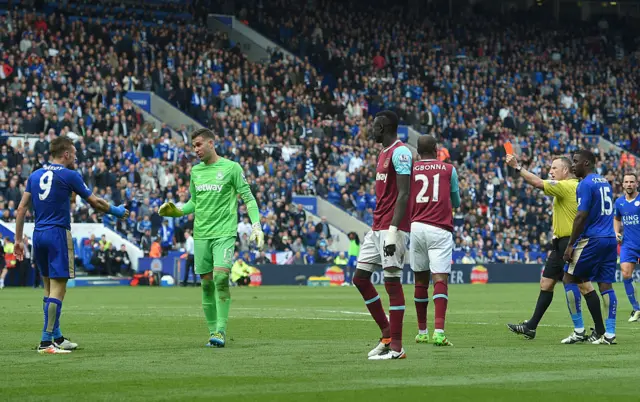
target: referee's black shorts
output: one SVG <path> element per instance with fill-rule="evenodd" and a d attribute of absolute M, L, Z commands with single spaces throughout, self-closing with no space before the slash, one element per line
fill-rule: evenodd
<path fill-rule="evenodd" d="M 547 259 L 542 276 L 551 279 L 558 281 L 562 281 L 564 273 L 565 262 L 563 259 L 564 253 L 569 243 L 570 237 L 563 237 L 561 238 L 553 239 L 552 246 L 552 250 Z"/>

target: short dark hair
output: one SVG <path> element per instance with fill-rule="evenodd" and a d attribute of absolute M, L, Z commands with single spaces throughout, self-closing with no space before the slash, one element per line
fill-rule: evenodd
<path fill-rule="evenodd" d="M 570 159 L 568 157 L 564 156 L 561 156 L 554 159 L 561 161 L 563 165 L 569 169 L 571 169 L 572 163 Z"/>
<path fill-rule="evenodd" d="M 592 151 L 588 150 L 581 150 L 576 153 L 581 156 L 585 159 L 589 161 L 589 163 L 593 166 L 595 166 L 596 160 L 595 154 Z"/>
<path fill-rule="evenodd" d="M 207 140 L 211 140 L 215 139 L 215 134 L 210 130 L 206 128 L 202 128 L 193 132 L 191 136 L 192 140 L 192 141 L 199 137 L 201 137 Z"/>
<path fill-rule="evenodd" d="M 390 110 L 383 110 L 385 111 L 378 112 L 375 117 L 382 117 L 386 118 L 396 131 L 399 124 L 399 119 L 397 115 L 397 114 Z"/>
<path fill-rule="evenodd" d="M 53 158 L 58 158 L 62 156 L 65 152 L 70 150 L 75 147 L 73 141 L 69 138 L 65 136 L 59 136 L 51 141 L 50 146 L 49 152 Z"/>
<path fill-rule="evenodd" d="M 635 177 L 633 178 L 637 181 L 638 179 L 637 174 L 634 172 L 625 172 L 623 176 L 623 180 L 624 178 L 624 177 L 629 175 Z"/>

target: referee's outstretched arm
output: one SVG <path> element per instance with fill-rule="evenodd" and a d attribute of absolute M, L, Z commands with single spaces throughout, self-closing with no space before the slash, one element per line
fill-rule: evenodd
<path fill-rule="evenodd" d="M 544 190 L 544 180 L 532 173 L 524 169 L 519 163 L 515 155 L 508 154 L 506 158 L 507 165 L 515 169 L 525 181 L 536 188 Z"/>

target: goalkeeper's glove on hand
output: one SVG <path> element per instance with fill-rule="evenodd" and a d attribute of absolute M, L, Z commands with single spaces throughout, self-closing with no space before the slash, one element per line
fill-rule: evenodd
<path fill-rule="evenodd" d="M 252 231 L 249 239 L 251 242 L 255 242 L 256 246 L 261 251 L 264 245 L 264 234 L 262 230 L 261 225 L 260 223 L 256 223 L 252 225 Z"/>
<path fill-rule="evenodd" d="M 397 227 L 393 226 L 390 226 L 387 233 L 384 243 L 384 256 L 389 257 L 394 255 L 396 251 L 397 233 Z"/>
<path fill-rule="evenodd" d="M 184 214 L 175 204 L 171 202 L 167 202 L 162 205 L 159 210 L 159 215 L 165 217 L 180 217 L 184 215 Z"/>

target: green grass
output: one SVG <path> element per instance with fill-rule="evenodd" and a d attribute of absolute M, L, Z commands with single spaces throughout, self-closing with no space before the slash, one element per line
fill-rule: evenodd
<path fill-rule="evenodd" d="M 627 324 L 629 305 L 622 287 L 616 288 L 619 299 L 618 346 L 560 345 L 559 340 L 572 332 L 563 292 L 558 288 L 553 302 L 534 341 L 526 341 L 509 332 L 504 324 L 529 318 L 538 293 L 537 284 L 520 285 L 451 286 L 446 330 L 454 348 L 441 348 L 413 343 L 416 329 L 412 286 L 405 286 L 407 305 L 404 332 L 407 360 L 370 362 L 365 357 L 380 335 L 355 288 L 270 287 L 234 289 L 227 349 L 211 349 L 204 347 L 208 335 L 200 308 L 200 290 L 196 288 L 76 288 L 69 291 L 64 305 L 62 325 L 64 334 L 80 344 L 82 349 L 69 355 L 41 356 L 35 352 L 42 326 L 41 292 L 30 289 L 6 289 L 0 292 L 0 336 L 3 341 L 0 351 L 0 400 L 72 400 L 101 401 L 131 400 L 320 401 L 434 400 L 449 401 L 565 401 L 578 396 L 584 399 L 634 401 L 638 393 L 636 380 L 640 377 L 640 324 Z M 428 317 L 432 328 L 434 306 L 430 303 Z M 584 322 L 592 322 L 586 310 Z"/>

